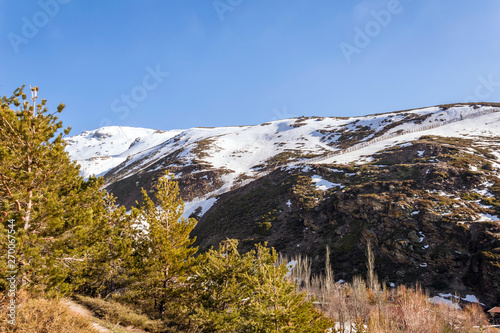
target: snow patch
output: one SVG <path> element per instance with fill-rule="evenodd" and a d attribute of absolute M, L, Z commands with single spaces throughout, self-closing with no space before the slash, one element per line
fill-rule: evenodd
<path fill-rule="evenodd" d="M 346 187 L 342 185 L 337 183 L 333 183 L 323 179 L 323 178 L 317 175 L 313 175 L 312 177 L 312 181 L 315 185 L 317 189 L 324 191 L 325 191 L 334 187 L 338 187 L 342 188 Z"/>
<path fill-rule="evenodd" d="M 464 301 L 466 301 L 472 303 L 479 303 L 479 301 L 475 295 L 465 295 L 467 296 L 461 299 Z"/>
<path fill-rule="evenodd" d="M 479 213 L 480 219 L 477 221 L 482 222 L 487 222 L 500 220 L 500 218 L 498 216 L 492 215 L 485 213 Z"/>
<path fill-rule="evenodd" d="M 413 144 L 412 142 L 409 142 L 401 144 L 398 146 L 402 148 L 405 147 L 412 146 Z"/>
<path fill-rule="evenodd" d="M 182 216 L 182 217 L 187 219 L 187 218 L 199 208 L 201 208 L 201 212 L 198 214 L 198 218 L 202 216 L 214 205 L 217 200 L 218 199 L 214 197 L 203 200 L 199 200 L 185 203 L 184 212 Z"/>
<path fill-rule="evenodd" d="M 287 263 L 286 268 L 287 266 L 288 271 L 285 277 L 290 277 L 292 273 L 293 270 L 297 264 L 297 260 L 291 260 L 291 261 Z"/>
<path fill-rule="evenodd" d="M 435 296 L 429 299 L 431 303 L 436 304 L 443 304 L 451 307 L 457 309 L 461 309 L 461 307 L 457 304 L 452 301 L 442 297 L 438 296 Z"/>

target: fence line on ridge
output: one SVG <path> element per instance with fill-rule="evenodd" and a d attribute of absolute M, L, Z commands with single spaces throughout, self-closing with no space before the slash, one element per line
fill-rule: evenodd
<path fill-rule="evenodd" d="M 381 141 L 389 140 L 395 137 L 436 128 L 460 121 L 473 118 L 499 111 L 493 107 L 489 107 L 480 111 L 475 112 L 464 115 L 462 114 L 458 117 L 445 121 L 441 121 L 421 126 L 408 130 L 400 130 L 390 134 L 377 137 L 368 141 L 356 144 L 348 148 L 343 149 L 326 154 L 326 155 L 308 158 L 298 161 L 288 162 L 287 165 L 309 164 L 352 152 L 366 147 Z M 241 187 L 253 181 L 269 174 L 274 171 L 273 169 L 264 171 L 258 173 L 258 177 L 244 180 L 235 184 L 228 184 L 216 190 L 194 199 L 193 201 L 202 201 L 207 199 L 224 193 L 230 190 L 235 186 Z"/>

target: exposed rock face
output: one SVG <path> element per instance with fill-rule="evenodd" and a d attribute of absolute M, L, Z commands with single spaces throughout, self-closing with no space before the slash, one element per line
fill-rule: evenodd
<path fill-rule="evenodd" d="M 472 292 L 482 296 L 481 300 L 493 303 L 500 300 L 500 222 L 495 220 L 500 213 L 500 202 L 496 199 L 500 192 L 500 180 L 494 172 L 480 168 L 488 162 L 487 151 L 474 151 L 473 143 L 465 140 L 451 144 L 448 139 L 429 137 L 415 142 L 410 146 L 393 148 L 378 155 L 373 164 L 360 166 L 332 165 L 320 165 L 298 169 L 283 168 L 246 186 L 222 195 L 216 204 L 201 219 L 194 232 L 200 249 L 204 250 L 227 237 L 240 239 L 244 251 L 255 243 L 265 241 L 287 255 L 306 254 L 313 258 L 313 270 L 322 271 L 326 245 L 331 248 L 333 265 L 337 277 L 346 280 L 357 274 L 365 274 L 366 246 L 368 239 L 375 248 L 377 272 L 381 280 L 399 283 L 421 283 L 425 287 L 435 291 Z M 316 187 L 311 177 L 319 177 L 335 185 L 325 191 Z"/>
<path fill-rule="evenodd" d="M 224 170 L 214 170 L 191 173 L 194 169 L 193 165 L 188 167 L 172 168 L 169 170 L 176 175 L 186 174 L 181 177 L 177 178 L 179 184 L 181 195 L 184 201 L 190 201 L 196 198 L 199 193 L 208 193 L 217 189 L 223 185 L 221 178 L 227 172 Z M 153 190 L 159 178 L 165 174 L 165 170 L 158 170 L 149 172 L 139 173 L 110 184 L 106 189 L 118 197 L 120 204 L 125 205 L 128 209 L 137 203 L 142 201 L 141 189 L 144 188 L 153 198 Z"/>

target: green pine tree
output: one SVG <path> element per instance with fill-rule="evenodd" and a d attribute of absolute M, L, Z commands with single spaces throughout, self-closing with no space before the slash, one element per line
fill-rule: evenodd
<path fill-rule="evenodd" d="M 255 272 L 252 276 L 252 280 L 251 284 L 252 288 L 253 301 L 249 303 L 249 313 L 252 318 L 258 318 L 247 327 L 247 331 L 252 332 L 288 332 L 292 333 L 309 332 L 324 332 L 326 328 L 331 327 L 332 323 L 324 317 L 319 311 L 315 309 L 311 301 L 307 300 L 305 293 L 298 293 L 294 284 L 285 278 L 289 270 L 285 264 L 279 265 L 276 264 L 278 256 L 274 248 L 269 249 L 262 245 L 258 245 L 256 249 L 254 267 Z"/>
<path fill-rule="evenodd" d="M 92 177 L 86 180 L 79 176 L 79 167 L 72 161 L 64 150 L 65 146 L 63 136 L 69 133 L 70 127 L 61 132 L 62 125 L 55 114 L 63 111 L 64 105 L 59 105 L 55 113 L 50 114 L 46 106 L 46 99 L 36 106 L 34 97 L 32 106 L 23 90 L 24 86 L 15 91 L 12 97 L 2 96 L 0 110 L 0 221 L 4 227 L 9 219 L 14 219 L 17 245 L 16 250 L 19 284 L 25 287 L 43 291 L 68 292 L 74 287 L 73 279 L 76 268 L 83 261 L 81 245 L 89 242 L 85 235 L 79 234 L 84 225 L 89 224 L 98 210 L 102 208 L 102 180 Z M 32 88 L 32 94 L 36 94 L 39 88 Z"/>
<path fill-rule="evenodd" d="M 136 217 L 134 214 L 127 214 L 124 206 L 117 207 L 115 203 L 116 199 L 110 194 L 106 193 L 103 209 L 100 211 L 101 215 L 94 218 L 90 224 L 80 230 L 80 235 L 79 239 L 98 240 L 87 245 L 91 246 L 80 245 L 85 248 L 84 257 L 84 264 L 81 265 L 77 277 L 78 292 L 90 296 L 96 296 L 107 297 L 116 291 L 127 287 L 132 282 L 129 276 L 130 268 L 130 262 L 133 249 L 133 243 L 134 231 L 133 224 Z"/>
<path fill-rule="evenodd" d="M 218 250 L 212 249 L 198 257 L 195 273 L 191 281 L 192 285 L 191 293 L 193 298 L 190 314 L 190 318 L 193 324 L 203 332 L 238 332 L 247 323 L 248 314 L 247 310 L 252 291 L 252 269 L 254 268 L 253 251 L 242 256 L 238 253 L 236 240 L 227 240 L 219 245 Z"/>
<path fill-rule="evenodd" d="M 220 244 L 218 250 L 212 249 L 199 257 L 199 261 L 192 280 L 193 288 L 193 295 L 192 310 L 190 316 L 193 323 L 203 332 L 323 332 L 332 325 L 306 298 L 305 294 L 297 293 L 294 284 L 286 279 L 287 269 L 285 265 L 276 265 L 277 255 L 274 249 L 269 249 L 262 245 L 258 245 L 256 249 L 241 255 L 237 250 L 237 240 L 228 240 Z"/>
<path fill-rule="evenodd" d="M 139 209 L 134 209 L 133 213 L 137 216 L 137 225 L 143 225 L 144 229 L 137 226 L 134 246 L 134 270 L 137 280 L 131 294 L 132 297 L 144 300 L 152 300 L 159 314 L 165 317 L 177 316 L 179 308 L 185 295 L 184 288 L 187 281 L 197 248 L 191 246 L 195 240 L 189 237 L 190 233 L 196 225 L 196 220 L 181 218 L 184 211 L 184 204 L 179 194 L 178 184 L 173 180 L 174 176 L 168 172 L 157 182 L 155 195 L 156 204 L 143 189 L 143 202 Z"/>

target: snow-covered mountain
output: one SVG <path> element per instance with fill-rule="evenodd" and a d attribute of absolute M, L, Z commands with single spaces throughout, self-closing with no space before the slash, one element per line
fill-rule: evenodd
<path fill-rule="evenodd" d="M 104 127 L 97 130 L 84 132 L 79 135 L 66 139 L 67 144 L 67 150 L 72 158 L 77 161 L 81 166 L 81 172 L 84 177 L 92 175 L 97 175 L 101 176 L 116 166 L 126 161 L 131 156 L 141 153 L 162 143 L 180 133 L 182 131 L 161 131 L 149 129 L 118 126 Z"/>
<path fill-rule="evenodd" d="M 209 128 L 195 128 L 184 130 L 170 130 L 166 131 L 118 126 L 107 127 L 85 132 L 67 139 L 67 150 L 72 158 L 80 164 L 83 176 L 95 175 L 104 176 L 113 182 L 126 178 L 140 171 L 149 171 L 177 167 L 185 167 L 196 164 L 195 172 L 211 169 L 226 170 L 224 185 L 233 184 L 237 179 L 256 178 L 264 170 L 292 162 L 311 163 L 309 158 L 325 156 L 373 139 L 378 137 L 383 139 L 361 149 L 322 160 L 315 159 L 314 163 L 360 163 L 369 161 L 372 154 L 393 145 L 410 141 L 423 135 L 434 135 L 464 137 L 474 137 L 479 140 L 500 135 L 500 107 L 487 105 L 457 105 L 448 107 L 434 107 L 358 117 L 306 117 L 281 120 L 252 126 Z M 423 130 L 433 124 L 438 127 Z M 482 111 L 488 114 L 476 116 Z M 446 125 L 451 120 L 459 120 Z M 388 139 L 392 135 L 398 135 Z"/>
<path fill-rule="evenodd" d="M 295 164 L 367 163 L 373 159 L 373 154 L 392 146 L 405 143 L 425 135 L 474 138 L 478 143 L 482 142 L 488 146 L 500 146 L 500 120 L 500 105 L 494 104 L 468 105 L 448 105 L 356 117 L 304 117 L 280 120 L 252 126 L 208 128 L 194 128 L 183 130 L 159 130 L 119 126 L 105 127 L 68 138 L 66 148 L 73 160 L 81 165 L 81 172 L 84 177 L 92 175 L 104 176 L 107 186 L 118 192 L 127 192 L 129 199 L 121 202 L 131 206 L 140 196 L 140 187 L 150 188 L 150 182 L 167 169 L 174 171 L 180 181 L 185 180 L 190 184 L 183 193 L 186 204 L 186 217 L 198 208 L 204 213 L 210 208 L 214 200 L 210 198 L 246 184 L 268 173 L 279 166 Z M 123 184 L 128 179 L 136 188 L 120 185 L 120 191 L 111 184 Z M 151 175 L 145 179 L 137 179 L 141 173 Z"/>
<path fill-rule="evenodd" d="M 473 292 L 492 303 L 499 294 L 500 222 L 500 104 L 448 105 L 356 117 L 305 117 L 280 120 L 253 126 L 190 129 L 165 131 L 130 127 L 107 127 L 68 138 L 67 152 L 81 165 L 82 176 L 103 175 L 107 189 L 116 195 L 119 203 L 129 207 L 141 198 L 141 187 L 151 194 L 155 182 L 168 169 L 175 173 L 185 204 L 185 217 L 192 216 L 199 221 L 193 232 L 202 251 L 227 238 L 239 239 L 243 250 L 248 250 L 256 243 L 264 241 L 286 255 L 305 254 L 313 258 L 313 270 L 321 270 L 326 245 L 330 246 L 337 278 L 348 280 L 365 269 L 365 250 L 368 239 L 376 245 L 377 271 L 381 279 L 401 283 L 418 282 L 437 292 Z"/>

